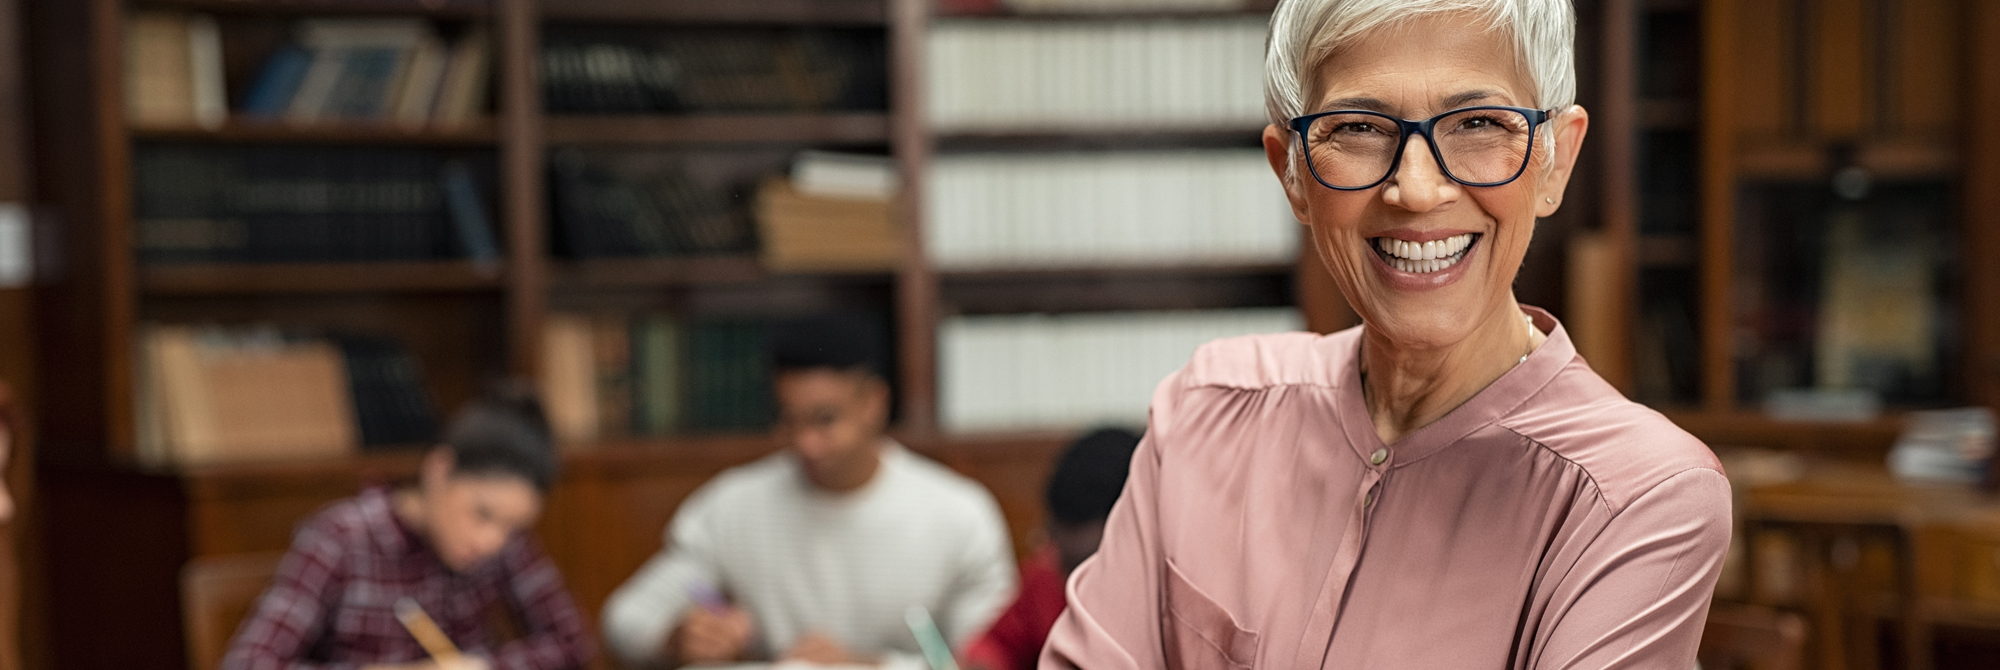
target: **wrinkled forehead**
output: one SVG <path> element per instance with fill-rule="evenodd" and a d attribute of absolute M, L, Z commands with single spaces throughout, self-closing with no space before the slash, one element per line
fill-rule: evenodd
<path fill-rule="evenodd" d="M 1337 109 L 1365 109 L 1407 118 L 1421 118 L 1468 105 L 1532 106 L 1535 97 L 1528 70 L 1511 33 L 1485 19 L 1468 13 L 1447 13 L 1418 16 L 1378 26 L 1333 46 L 1311 67 L 1304 113 Z"/>

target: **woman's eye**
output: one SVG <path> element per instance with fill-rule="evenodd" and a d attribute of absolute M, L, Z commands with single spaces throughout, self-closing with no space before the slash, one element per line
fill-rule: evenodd
<path fill-rule="evenodd" d="M 1350 122 L 1341 124 L 1335 127 L 1333 132 L 1341 134 L 1363 134 L 1376 132 L 1376 127 L 1372 124 L 1360 122 Z"/>

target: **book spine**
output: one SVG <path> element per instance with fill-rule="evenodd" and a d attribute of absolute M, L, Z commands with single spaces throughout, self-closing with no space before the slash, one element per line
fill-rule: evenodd
<path fill-rule="evenodd" d="M 946 429 L 956 431 L 1075 429 L 1102 424 L 1143 426 L 1154 385 L 1183 365 L 1201 344 L 1222 337 L 1297 330 L 1302 327 L 1296 311 L 1287 307 L 1173 312 L 1088 313 L 1057 315 L 990 315 L 954 317 L 939 323 L 939 416 Z"/>

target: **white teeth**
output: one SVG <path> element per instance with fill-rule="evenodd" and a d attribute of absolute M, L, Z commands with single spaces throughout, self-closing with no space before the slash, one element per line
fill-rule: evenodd
<path fill-rule="evenodd" d="M 1386 237 L 1376 238 L 1377 249 L 1382 252 L 1391 266 L 1402 271 L 1422 274 L 1440 271 L 1456 264 L 1473 241 L 1473 234 L 1467 233 L 1440 240 L 1421 243 Z"/>

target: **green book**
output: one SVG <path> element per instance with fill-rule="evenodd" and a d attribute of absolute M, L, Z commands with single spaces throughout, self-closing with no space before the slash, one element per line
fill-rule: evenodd
<path fill-rule="evenodd" d="M 676 319 L 662 315 L 648 315 L 634 320 L 635 404 L 636 429 L 642 434 L 653 435 L 670 434 L 684 428 L 682 364 L 682 327 Z"/>

